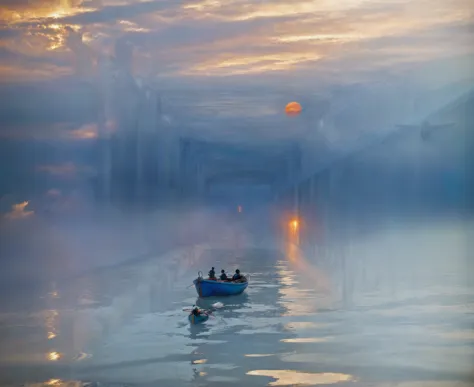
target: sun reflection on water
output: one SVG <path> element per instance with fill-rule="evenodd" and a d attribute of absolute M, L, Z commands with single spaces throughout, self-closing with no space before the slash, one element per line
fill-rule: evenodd
<path fill-rule="evenodd" d="M 334 338 L 332 337 L 322 337 L 318 338 L 300 338 L 284 339 L 280 340 L 281 342 L 290 343 L 322 343 L 330 341 Z"/>
<path fill-rule="evenodd" d="M 285 324 L 284 328 L 287 330 L 310 329 L 313 328 L 324 328 L 330 325 L 331 324 L 320 324 L 312 322 L 307 322 L 301 321 L 303 322 L 292 322 Z"/>
<path fill-rule="evenodd" d="M 56 361 L 60 359 L 61 357 L 60 353 L 56 352 L 57 351 L 53 351 L 48 354 L 48 359 L 51 361 Z"/>
<path fill-rule="evenodd" d="M 289 270 L 283 265 L 279 264 L 276 268 L 279 278 L 281 286 L 278 290 L 280 297 L 278 303 L 284 306 L 286 310 L 283 316 L 298 316 L 311 315 L 315 313 L 317 309 L 312 296 L 312 291 L 298 288 L 299 283 L 296 279 L 296 275 L 293 271 Z"/>
<path fill-rule="evenodd" d="M 38 387 L 53 386 L 60 387 L 58 386 L 65 387 L 81 387 L 91 384 L 85 382 L 74 380 L 49 379 L 49 380 L 43 382 L 37 383 L 26 383 L 22 386 L 27 387 Z"/>
<path fill-rule="evenodd" d="M 56 338 L 57 334 L 51 331 L 50 332 L 49 331 L 47 335 L 48 339 L 48 340 L 52 340 L 52 339 Z"/>
<path fill-rule="evenodd" d="M 267 357 L 276 356 L 273 354 L 246 354 L 243 356 L 248 357 L 254 358 L 263 357 Z"/>
<path fill-rule="evenodd" d="M 270 386 L 306 385 L 321 385 L 334 384 L 342 382 L 354 381 L 354 377 L 350 375 L 333 373 L 316 373 L 302 372 L 290 370 L 256 370 L 247 372 L 247 375 L 258 376 L 268 376 L 277 380 L 268 384 Z"/>
<path fill-rule="evenodd" d="M 59 379 L 51 379 L 45 383 L 46 385 L 51 386 L 57 385 L 61 384 L 61 380 Z"/>

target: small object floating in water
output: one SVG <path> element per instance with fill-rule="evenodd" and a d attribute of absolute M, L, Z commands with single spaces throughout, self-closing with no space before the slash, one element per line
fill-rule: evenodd
<path fill-rule="evenodd" d="M 188 317 L 189 322 L 193 325 L 199 324 L 203 323 L 209 319 L 209 315 L 202 313 L 199 315 L 194 315 L 192 312 Z"/>
<path fill-rule="evenodd" d="M 204 322 L 208 320 L 212 312 L 213 311 L 209 311 L 203 310 L 194 305 L 193 306 L 192 310 L 191 308 L 191 313 L 189 314 L 188 319 L 191 324 L 199 324 Z"/>
<path fill-rule="evenodd" d="M 248 280 L 244 275 L 239 281 L 231 281 L 207 280 L 202 277 L 202 273 L 200 271 L 198 274 L 198 278 L 193 281 L 193 283 L 199 296 L 202 297 L 221 296 L 225 296 L 238 295 L 244 292 L 244 291 L 248 286 Z"/>
<path fill-rule="evenodd" d="M 213 304 L 212 303 L 212 307 L 218 309 L 224 307 L 224 304 L 221 302 L 217 302 Z"/>

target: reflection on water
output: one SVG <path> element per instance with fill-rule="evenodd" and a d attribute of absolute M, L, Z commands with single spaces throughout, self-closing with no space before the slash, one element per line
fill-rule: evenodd
<path fill-rule="evenodd" d="M 21 384 L 44 379 L 43 385 L 82 385 L 68 379 L 112 383 L 142 385 L 179 386 L 187 383 L 255 386 L 312 385 L 359 382 L 363 385 L 402 385 L 421 380 L 428 382 L 438 379 L 457 381 L 466 380 L 471 372 L 474 356 L 474 296 L 467 294 L 442 294 L 395 303 L 381 301 L 375 305 L 343 310 L 328 302 L 323 289 L 308 283 L 308 262 L 300 266 L 274 252 L 250 250 L 237 259 L 232 252 L 222 250 L 210 252 L 184 270 L 182 275 L 175 277 L 175 267 L 168 262 L 157 268 L 157 262 L 152 260 L 90 275 L 54 289 L 57 295 L 44 296 L 42 311 L 0 314 L 1 351 L 0 374 Z M 217 263 L 232 271 L 238 266 L 251 274 L 250 285 L 245 293 L 237 297 L 198 299 L 194 288 L 187 288 L 198 269 L 210 267 Z M 208 310 L 217 302 L 222 302 L 225 307 L 217 309 L 205 324 L 190 326 L 185 309 L 195 304 Z M 172 276 L 165 288 L 158 284 L 168 273 Z M 19 370 L 33 365 L 27 380 Z"/>
<path fill-rule="evenodd" d="M 58 379 L 52 379 L 45 383 L 48 385 L 53 386 L 61 385 L 62 381 Z"/>
<path fill-rule="evenodd" d="M 58 316 L 59 314 L 57 310 L 49 310 L 47 311 L 46 312 L 45 321 L 45 325 L 47 329 L 47 336 L 48 340 L 51 340 L 57 337 L 58 333 Z"/>
<path fill-rule="evenodd" d="M 207 361 L 207 359 L 200 359 L 198 360 L 194 360 L 193 359 L 192 364 L 205 364 Z"/>
<path fill-rule="evenodd" d="M 329 373 L 313 373 L 285 370 L 260 370 L 256 371 L 251 371 L 247 373 L 248 375 L 261 376 L 268 376 L 277 380 L 268 384 L 271 386 L 305 385 L 324 385 L 333 384 L 341 382 L 345 382 L 353 380 L 353 377 L 349 375 Z"/>
<path fill-rule="evenodd" d="M 274 354 L 245 354 L 245 357 L 265 357 L 274 356 Z"/>
<path fill-rule="evenodd" d="M 58 352 L 54 351 L 53 351 L 48 354 L 48 359 L 51 361 L 55 361 L 59 360 L 61 356 Z"/>
<path fill-rule="evenodd" d="M 42 383 L 27 383 L 26 382 L 25 387 L 45 387 L 49 386 L 60 387 L 83 387 L 90 383 L 85 383 L 78 381 L 70 381 L 72 380 L 67 381 L 58 379 L 51 379 L 47 381 Z"/>
<path fill-rule="evenodd" d="M 51 340 L 57 337 L 57 334 L 51 331 L 49 331 L 48 334 L 48 340 Z"/>
<path fill-rule="evenodd" d="M 322 337 L 320 338 L 297 338 L 287 339 L 283 339 L 280 341 L 287 343 L 321 343 L 333 340 L 333 337 Z"/>
<path fill-rule="evenodd" d="M 308 289 L 302 288 L 300 281 L 297 280 L 297 274 L 293 271 L 289 269 L 287 264 L 280 262 L 276 267 L 280 285 L 278 291 L 280 295 L 280 300 L 278 301 L 285 309 L 284 316 L 308 316 L 316 313 L 319 308 L 328 308 L 328 301 L 323 298 L 321 294 L 316 291 L 316 286 L 312 289 Z M 314 280 L 317 281 L 316 277 Z"/>
<path fill-rule="evenodd" d="M 297 322 L 293 322 L 285 324 L 285 329 L 290 330 L 296 330 L 316 328 L 326 328 L 326 327 L 331 324 L 318 324 L 314 322 L 301 321 Z"/>

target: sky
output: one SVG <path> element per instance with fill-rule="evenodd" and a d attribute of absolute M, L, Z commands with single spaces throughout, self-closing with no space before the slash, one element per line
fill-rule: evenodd
<path fill-rule="evenodd" d="M 0 65 L 4 87 L 19 83 L 24 88 L 37 82 L 36 94 L 55 91 L 50 102 L 57 104 L 63 95 L 74 91 L 79 108 L 87 110 L 89 104 L 80 97 L 87 87 L 81 84 L 94 79 L 95 64 L 100 54 L 113 53 L 118 43 L 120 61 L 129 61 L 133 74 L 155 82 L 164 89 L 199 88 L 206 87 L 236 90 L 242 88 L 249 94 L 252 86 L 265 87 L 267 98 L 276 88 L 290 97 L 295 90 L 313 93 L 338 85 L 351 83 L 448 84 L 472 78 L 470 67 L 473 57 L 472 39 L 474 34 L 472 0 L 419 0 L 415 1 L 395 0 L 374 1 L 360 0 L 321 1 L 301 0 L 284 1 L 230 0 L 157 0 L 153 1 L 131 0 L 1 0 Z M 39 98 L 29 91 L 30 98 L 27 102 L 33 104 Z M 256 115 L 255 109 L 245 109 L 242 115 Z M 262 105 L 260 114 L 268 113 Z M 127 41 L 134 47 L 128 50 Z"/>
<path fill-rule="evenodd" d="M 27 164 L 39 175 L 88 174 L 86 143 L 97 136 L 98 111 L 103 108 L 104 76 L 99 65 L 104 57 L 115 55 L 115 60 L 134 77 L 158 90 L 162 97 L 164 120 L 171 136 L 183 135 L 220 141 L 268 144 L 295 140 L 304 144 L 307 153 L 316 155 L 313 163 L 321 163 L 336 150 L 351 144 L 364 135 L 393 129 L 397 123 L 416 122 L 473 87 L 474 17 L 471 0 L 390 0 L 378 1 L 356 0 L 294 0 L 290 1 L 238 0 L 83 0 L 0 0 L 0 138 L 11 163 Z M 304 113 L 293 120 L 284 116 L 284 105 L 293 99 L 302 103 Z M 117 94 L 127 109 L 130 88 L 126 84 Z M 28 141 L 47 142 L 45 149 L 33 151 Z M 4 162 L 3 173 L 21 175 L 19 171 L 13 172 Z"/>
<path fill-rule="evenodd" d="M 466 56 L 472 55 L 471 41 L 473 30 L 472 2 L 467 0 L 370 1 L 364 0 L 320 1 L 299 0 L 289 1 L 221 0 L 182 1 L 168 0 L 145 1 L 95 0 L 89 1 L 67 0 L 1 0 L 2 44 L 1 67 L 4 81 L 34 81 L 60 78 L 74 73 L 74 64 L 78 71 L 85 73 L 90 65 L 85 58 L 93 59 L 99 53 L 109 51 L 117 39 L 130 40 L 135 47 L 132 67 L 141 75 L 179 78 L 184 83 L 189 76 L 203 79 L 243 75 L 239 81 L 252 82 L 262 75 L 268 76 L 283 72 L 315 86 L 322 80 L 341 80 L 341 74 L 349 72 L 348 76 L 362 79 L 369 72 L 390 71 L 396 75 L 422 64 L 451 60 L 440 67 L 454 71 Z M 82 52 L 83 60 L 74 62 L 70 51 Z"/>

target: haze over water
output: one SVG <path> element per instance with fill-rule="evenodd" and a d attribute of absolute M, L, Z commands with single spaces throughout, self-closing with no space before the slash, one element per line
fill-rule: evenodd
<path fill-rule="evenodd" d="M 474 171 L 473 14 L 470 0 L 369 1 L 137 0 L 0 0 L 0 386 L 317 386 L 321 385 L 426 387 L 471 386 L 474 380 Z M 199 300 L 191 280 L 213 267 L 231 273 L 238 267 L 251 282 L 242 296 Z M 218 301 L 223 304 L 205 324 L 190 327 L 186 311 L 194 304 L 207 308 Z M 288 115 L 287 105 L 302 107 Z"/>
<path fill-rule="evenodd" d="M 384 252 L 388 239 L 396 234 L 362 238 L 351 254 L 352 263 L 346 262 L 346 273 L 334 257 L 342 250 L 332 251 L 332 259 L 315 261 L 305 256 L 291 240 L 281 242 L 281 251 L 268 249 L 269 238 L 262 248 L 247 248 L 246 244 L 255 243 L 250 235 L 243 233 L 237 242 L 232 232 L 219 232 L 220 242 L 175 250 L 162 256 L 152 256 L 97 270 L 66 280 L 59 278 L 53 283 L 47 283 L 33 295 L 28 293 L 29 303 L 18 303 L 25 289 L 12 287 L 8 292 L 12 306 L 2 313 L 0 357 L 2 384 L 14 385 L 38 383 L 57 385 L 74 381 L 127 385 L 237 385 L 243 382 L 250 385 L 326 385 L 336 383 L 351 385 L 471 385 L 474 344 L 473 330 L 474 292 L 466 283 L 465 264 L 461 255 L 447 263 L 440 255 L 423 254 L 423 238 L 436 234 L 445 249 L 455 251 L 462 229 L 454 222 L 447 228 L 424 232 L 413 227 L 409 234 L 401 231 L 398 235 L 405 246 L 394 248 L 389 259 Z M 212 266 L 230 272 L 239 267 L 250 279 L 250 286 L 242 296 L 199 300 L 193 287 L 188 286 L 199 270 L 206 270 Z M 190 326 L 183 310 L 195 304 L 205 308 L 217 301 L 223 302 L 225 306 L 215 312 L 215 317 L 202 326 Z M 410 253 L 418 252 L 416 261 Z"/>

